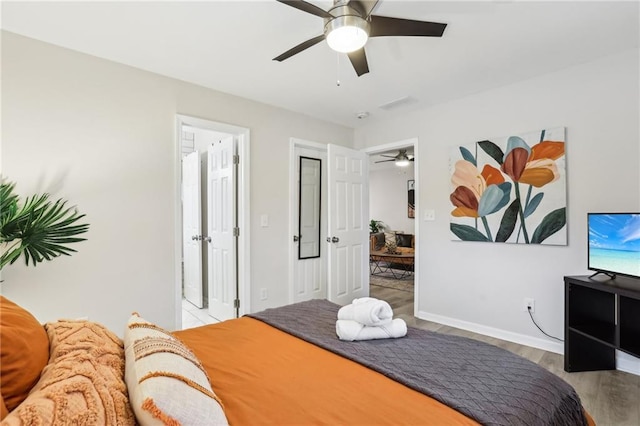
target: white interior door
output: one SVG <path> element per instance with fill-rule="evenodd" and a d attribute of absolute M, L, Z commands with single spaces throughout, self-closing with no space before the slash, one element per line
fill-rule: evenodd
<path fill-rule="evenodd" d="M 183 200 L 183 231 L 184 291 L 184 297 L 190 302 L 199 308 L 203 307 L 202 253 L 201 238 L 202 233 L 201 210 L 200 160 L 198 151 L 194 151 L 183 158 L 182 164 L 183 182 L 182 188 Z"/>
<path fill-rule="evenodd" d="M 355 298 L 369 296 L 368 243 L 369 238 L 368 219 L 369 214 L 368 185 L 368 162 L 366 153 L 335 145 L 328 144 L 328 233 L 327 244 L 329 248 L 328 261 L 328 299 L 335 303 L 343 305 L 350 303 Z"/>
<path fill-rule="evenodd" d="M 207 172 L 208 190 L 208 268 L 208 290 L 209 314 L 217 319 L 222 321 L 236 317 L 237 282 L 236 277 L 236 237 L 233 232 L 236 225 L 236 168 L 234 163 L 235 145 L 233 137 L 229 136 L 211 144 L 208 150 Z"/>
<path fill-rule="evenodd" d="M 297 202 L 293 203 L 292 219 L 292 231 L 294 248 L 293 253 L 292 303 L 313 299 L 327 297 L 327 267 L 326 256 L 327 248 L 322 237 L 326 235 L 326 181 L 326 152 L 297 146 L 294 150 L 293 162 L 294 166 L 292 191 L 291 198 Z M 301 172 L 301 158 L 320 159 L 319 163 L 313 161 L 309 162 L 305 161 Z M 301 208 L 301 199 L 305 206 Z"/>

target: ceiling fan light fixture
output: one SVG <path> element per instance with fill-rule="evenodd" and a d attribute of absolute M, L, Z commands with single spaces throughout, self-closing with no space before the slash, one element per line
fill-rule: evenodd
<path fill-rule="evenodd" d="M 328 21 L 325 27 L 325 36 L 329 47 L 335 51 L 343 53 L 349 53 L 361 49 L 367 42 L 369 34 L 369 23 L 365 20 L 358 16 L 350 15 L 345 15 Z"/>
<path fill-rule="evenodd" d="M 328 11 L 306 0 L 275 0 L 281 3 L 324 20 L 324 29 L 323 33 L 301 43 L 274 58 L 275 61 L 281 62 L 325 40 L 332 50 L 346 54 L 358 77 L 370 72 L 367 57 L 364 47 L 370 37 L 404 36 L 421 37 L 442 37 L 447 24 L 441 23 L 383 16 L 371 14 L 378 5 L 380 0 L 333 0 L 333 5 Z"/>
<path fill-rule="evenodd" d="M 404 157 L 395 161 L 395 165 L 401 167 L 405 167 L 409 165 L 410 164 L 410 160 L 408 158 Z"/>

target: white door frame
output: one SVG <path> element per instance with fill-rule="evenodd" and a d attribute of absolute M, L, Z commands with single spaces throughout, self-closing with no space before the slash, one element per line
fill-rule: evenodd
<path fill-rule="evenodd" d="M 250 303 L 251 299 L 250 248 L 250 130 L 246 128 L 199 118 L 184 115 L 176 114 L 174 175 L 175 181 L 174 194 L 174 212 L 175 216 L 174 229 L 174 238 L 175 242 L 174 251 L 175 284 L 174 288 L 175 306 L 175 329 L 182 329 L 182 279 L 181 262 L 182 240 L 181 176 L 181 133 L 183 125 L 188 125 L 198 128 L 235 135 L 238 137 L 238 153 L 240 160 L 238 167 L 237 185 L 238 191 L 238 226 L 241 230 L 238 239 L 238 297 L 240 301 L 239 316 L 251 312 Z"/>
<path fill-rule="evenodd" d="M 419 298 L 419 283 L 420 269 L 418 265 L 420 257 L 420 244 L 419 231 L 421 219 L 420 215 L 421 211 L 419 207 L 420 198 L 419 193 L 420 187 L 419 180 L 419 167 L 420 163 L 418 154 L 419 148 L 418 138 L 417 137 L 370 147 L 362 150 L 370 155 L 396 149 L 405 148 L 409 146 L 413 146 L 414 158 L 415 158 L 414 165 L 415 195 L 414 199 L 415 203 L 415 216 L 414 233 L 415 237 L 414 272 L 414 316 L 418 317 L 419 308 L 418 304 Z"/>
<path fill-rule="evenodd" d="M 305 140 L 296 138 L 290 138 L 289 157 L 289 234 L 288 243 L 289 241 L 289 262 L 288 281 L 289 285 L 288 298 L 289 303 L 293 303 L 294 299 L 294 259 L 297 258 L 297 245 L 291 243 L 295 234 L 297 236 L 297 230 L 294 230 L 292 225 L 298 216 L 297 197 L 298 199 L 296 182 L 297 178 L 295 174 L 295 151 L 296 147 L 304 148 L 324 153 L 326 158 L 327 149 L 327 145 L 320 143 Z M 323 266 L 326 271 L 327 265 L 327 248 L 324 242 L 325 235 L 321 235 L 321 255 Z M 321 230 L 326 233 L 327 225 L 327 216 L 321 218 Z M 322 190 L 325 195 L 327 190 L 326 185 L 323 185 Z M 325 282 L 325 294 L 328 290 Z M 326 196 L 321 198 L 326 201 Z M 326 180 L 326 175 L 322 177 Z"/>

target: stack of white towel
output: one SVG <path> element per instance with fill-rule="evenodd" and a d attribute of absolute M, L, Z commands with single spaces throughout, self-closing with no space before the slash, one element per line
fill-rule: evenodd
<path fill-rule="evenodd" d="M 338 319 L 336 323 L 336 331 L 339 338 L 346 341 L 365 340 L 393 338 L 404 337 L 407 332 L 407 327 L 405 321 L 401 319 L 393 319 L 393 311 L 389 304 L 385 301 L 368 297 L 354 299 L 351 304 L 344 306 L 338 311 Z"/>

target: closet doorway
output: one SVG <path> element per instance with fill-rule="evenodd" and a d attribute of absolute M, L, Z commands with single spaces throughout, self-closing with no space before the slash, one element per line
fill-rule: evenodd
<path fill-rule="evenodd" d="M 367 296 L 369 292 L 368 244 L 369 239 L 368 224 L 368 157 L 366 153 L 339 145 L 318 143 L 292 138 L 290 142 L 290 230 L 289 299 L 291 303 L 316 298 L 324 298 L 342 305 L 348 304 L 355 298 Z"/>

